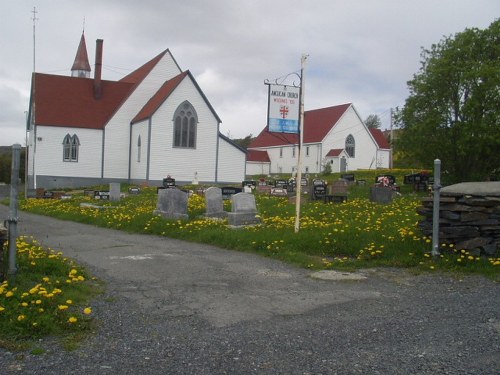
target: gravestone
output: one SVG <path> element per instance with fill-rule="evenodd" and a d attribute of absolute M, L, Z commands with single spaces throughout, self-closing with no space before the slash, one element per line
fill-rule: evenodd
<path fill-rule="evenodd" d="M 95 192 L 94 190 L 86 189 L 84 191 L 84 196 L 87 197 L 94 197 L 94 192 Z"/>
<path fill-rule="evenodd" d="M 223 206 L 222 189 L 215 187 L 209 187 L 205 192 L 206 207 L 206 211 L 205 216 L 212 218 L 223 218 L 227 217 L 227 212 L 225 212 Z"/>
<path fill-rule="evenodd" d="M 243 192 L 242 191 L 242 188 L 229 186 L 227 187 L 223 187 L 221 188 L 222 198 L 225 199 L 230 199 L 232 195 Z"/>
<path fill-rule="evenodd" d="M 242 182 L 242 187 L 251 187 L 249 188 L 253 189 L 257 186 L 257 182 L 254 180 L 246 180 Z"/>
<path fill-rule="evenodd" d="M 129 194 L 135 195 L 140 194 L 141 190 L 139 187 L 130 187 L 128 190 Z"/>
<path fill-rule="evenodd" d="M 355 175 L 351 173 L 341 174 L 340 178 L 347 181 L 351 183 L 354 183 L 355 181 Z"/>
<path fill-rule="evenodd" d="M 97 200 L 109 200 L 110 196 L 110 192 L 108 191 L 94 191 L 94 199 Z"/>
<path fill-rule="evenodd" d="M 163 187 L 168 189 L 171 188 L 175 188 L 176 186 L 175 179 L 169 176 L 165 178 L 164 178 L 162 182 L 163 183 Z"/>
<path fill-rule="evenodd" d="M 188 194 L 178 189 L 172 188 L 167 188 L 158 191 L 158 196 L 157 207 L 153 214 L 157 215 L 161 215 L 165 218 L 170 219 L 175 219 L 188 220 Z"/>
<path fill-rule="evenodd" d="M 270 195 L 273 196 L 286 196 L 288 195 L 288 191 L 285 189 L 281 187 L 274 187 L 276 188 L 271 188 Z"/>
<path fill-rule="evenodd" d="M 394 190 L 393 190 L 389 187 L 374 186 L 370 187 L 370 201 L 378 203 L 382 203 L 384 204 L 391 203 L 393 199 L 394 194 Z"/>
<path fill-rule="evenodd" d="M 323 199 L 326 195 L 327 191 L 327 187 L 326 184 L 323 184 L 319 185 L 314 185 L 313 188 L 313 198 L 314 200 Z"/>
<path fill-rule="evenodd" d="M 26 198 L 36 198 L 36 189 L 27 189 L 27 193 Z"/>
<path fill-rule="evenodd" d="M 109 200 L 112 201 L 116 201 L 114 202 L 120 201 L 120 192 L 121 186 L 120 188 L 120 183 L 110 183 L 109 186 Z"/>
<path fill-rule="evenodd" d="M 257 211 L 256 207 L 255 198 L 253 194 L 247 193 L 239 193 L 231 196 L 232 206 L 232 212 L 228 212 L 228 219 L 229 225 L 235 226 L 239 226 L 256 224 L 260 223 L 260 218 L 257 217 Z"/>

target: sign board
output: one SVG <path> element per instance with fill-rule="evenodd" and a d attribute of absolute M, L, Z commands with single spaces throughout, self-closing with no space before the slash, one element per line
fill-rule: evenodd
<path fill-rule="evenodd" d="M 294 133 L 299 133 L 299 108 L 300 88 L 293 86 L 271 84 L 269 85 L 268 118 L 268 132 Z"/>

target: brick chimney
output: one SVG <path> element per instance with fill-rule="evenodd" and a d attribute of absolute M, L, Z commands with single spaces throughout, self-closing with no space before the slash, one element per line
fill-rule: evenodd
<path fill-rule="evenodd" d="M 103 39 L 97 39 L 96 42 L 95 68 L 94 75 L 94 86 L 93 84 L 94 92 L 94 98 L 97 100 L 101 98 L 102 94 L 101 71 L 102 73 L 102 59 Z"/>

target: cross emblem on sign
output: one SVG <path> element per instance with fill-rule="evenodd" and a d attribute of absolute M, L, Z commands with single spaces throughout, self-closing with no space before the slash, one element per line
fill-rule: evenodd
<path fill-rule="evenodd" d="M 282 116 L 283 120 L 284 119 L 286 118 L 289 111 L 288 107 L 286 106 L 281 106 L 280 108 L 280 112 Z"/>

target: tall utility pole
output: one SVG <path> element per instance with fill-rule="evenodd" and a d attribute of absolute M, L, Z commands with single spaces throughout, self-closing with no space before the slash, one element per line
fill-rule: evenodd
<path fill-rule="evenodd" d="M 36 47 L 35 49 L 36 44 L 36 40 L 35 35 L 36 37 L 36 22 L 38 19 L 35 15 L 39 12 L 36 11 L 36 7 L 33 7 L 33 12 L 32 10 L 33 16 L 32 18 L 33 22 L 33 72 L 35 72 L 35 67 L 36 67 L 35 63 L 36 59 Z"/>
<path fill-rule="evenodd" d="M 36 21 L 39 19 L 36 17 L 37 13 L 36 7 L 33 7 L 33 18 L 32 16 L 33 24 L 33 70 L 32 89 L 33 103 L 31 109 L 31 118 L 28 119 L 28 123 L 26 124 L 27 130 L 32 130 L 31 139 L 32 146 L 30 148 L 26 143 L 26 148 L 25 157 L 28 164 L 29 154 L 31 154 L 32 164 L 32 176 L 33 180 L 32 185 L 33 189 L 36 189 L 35 157 L 36 149 L 36 132 L 34 124 L 35 124 L 35 114 L 36 110 L 35 89 L 36 91 L 35 82 L 36 60 Z M 28 172 L 26 172 L 26 179 L 25 184 L 28 185 Z M 27 189 L 26 191 L 26 197 L 27 195 Z M 30 150 L 28 149 L 33 148 Z"/>
<path fill-rule="evenodd" d="M 301 74 L 300 93 L 299 116 L 299 138 L 298 157 L 298 161 L 296 183 L 296 204 L 295 233 L 298 233 L 300 226 L 301 187 L 302 179 L 302 145 L 303 141 L 304 119 L 304 105 L 305 83 L 305 76 L 304 74 L 305 66 L 308 55 L 303 54 L 301 60 Z"/>
<path fill-rule="evenodd" d="M 394 145 L 393 138 L 393 110 L 394 109 L 390 108 L 390 148 L 391 146 L 390 153 L 390 164 L 389 166 L 391 170 L 393 167 L 393 143 Z"/>

